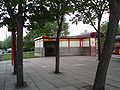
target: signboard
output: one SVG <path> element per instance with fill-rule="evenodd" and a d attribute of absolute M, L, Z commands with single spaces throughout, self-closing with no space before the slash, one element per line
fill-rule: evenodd
<path fill-rule="evenodd" d="M 90 38 L 90 43 L 91 47 L 95 47 L 95 38 Z"/>
<path fill-rule="evenodd" d="M 96 51 L 96 44 L 95 46 L 96 42 L 95 38 L 90 38 L 90 49 L 91 47 L 90 52 L 91 55 L 96 55 L 97 54 Z"/>

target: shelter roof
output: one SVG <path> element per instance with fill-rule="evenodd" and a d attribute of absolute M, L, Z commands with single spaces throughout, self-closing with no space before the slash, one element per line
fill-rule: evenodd
<path fill-rule="evenodd" d="M 64 37 L 66 36 L 61 36 L 60 39 L 79 39 L 77 38 L 82 39 L 83 39 L 91 37 L 97 37 L 97 33 L 96 32 L 92 32 L 90 33 L 84 34 L 73 36 L 68 36 Z M 56 36 L 41 36 L 43 37 L 39 37 L 33 40 L 36 41 L 37 40 L 46 38 L 47 39 L 56 39 Z M 104 33 L 101 32 L 101 37 L 104 37 Z"/>

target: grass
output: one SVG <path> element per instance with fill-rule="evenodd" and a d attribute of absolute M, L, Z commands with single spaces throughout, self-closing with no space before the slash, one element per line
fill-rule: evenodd
<path fill-rule="evenodd" d="M 27 52 L 23 53 L 23 57 L 24 59 L 29 58 L 37 58 L 41 56 L 35 56 L 33 52 L 28 52 L 26 53 Z"/>
<path fill-rule="evenodd" d="M 25 52 L 23 53 L 23 57 L 24 59 L 31 58 L 37 58 L 41 56 L 35 56 L 33 52 Z M 2 60 L 11 60 L 11 54 L 4 54 L 1 59 Z"/>
<path fill-rule="evenodd" d="M 11 54 L 4 54 L 1 59 L 2 60 L 11 60 Z"/>

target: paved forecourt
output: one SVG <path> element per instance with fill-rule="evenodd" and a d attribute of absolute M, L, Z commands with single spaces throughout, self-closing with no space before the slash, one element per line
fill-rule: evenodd
<path fill-rule="evenodd" d="M 92 86 L 94 81 L 97 64 L 98 64 L 97 57 L 87 56 L 70 56 L 68 57 L 61 57 L 60 60 L 60 74 L 54 74 L 55 61 L 55 57 L 46 57 L 27 59 L 24 60 L 24 79 L 27 84 L 27 87 L 23 88 L 17 88 L 15 87 L 16 79 L 16 75 L 13 75 L 13 68 L 10 61 L 0 61 L 0 90 L 91 90 L 91 86 Z M 107 76 L 106 86 L 106 90 L 120 90 L 120 62 L 119 58 L 117 58 L 113 57 L 110 63 L 110 64 Z"/>

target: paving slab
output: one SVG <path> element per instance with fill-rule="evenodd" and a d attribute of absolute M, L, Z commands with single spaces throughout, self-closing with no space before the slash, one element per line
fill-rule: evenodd
<path fill-rule="evenodd" d="M 23 65 L 24 67 L 24 80 L 27 84 L 27 87 L 21 88 L 16 88 L 16 75 L 13 75 L 13 66 L 11 66 L 11 61 L 0 61 L 0 90 L 90 90 L 90 88 L 93 85 L 98 62 L 97 57 L 87 56 L 68 56 L 66 57 L 60 57 L 60 70 L 61 74 L 56 74 L 54 73 L 55 63 L 55 57 L 45 57 L 28 59 L 24 59 Z M 108 70 L 106 84 L 106 89 L 104 90 L 120 90 L 120 61 L 118 57 L 116 59 L 115 56 L 111 59 L 110 64 Z"/>

